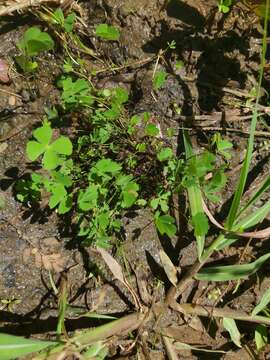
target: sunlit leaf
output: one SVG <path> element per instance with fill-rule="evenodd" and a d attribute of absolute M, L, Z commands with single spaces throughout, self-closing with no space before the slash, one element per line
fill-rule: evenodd
<path fill-rule="evenodd" d="M 229 332 L 231 340 L 239 347 L 241 348 L 242 347 L 241 342 L 241 335 L 238 329 L 234 319 L 228 318 L 223 318 L 223 325 L 225 329 Z"/>

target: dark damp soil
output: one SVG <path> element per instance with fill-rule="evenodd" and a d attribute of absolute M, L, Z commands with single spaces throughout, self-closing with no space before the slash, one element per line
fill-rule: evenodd
<path fill-rule="evenodd" d="M 127 63 L 134 64 L 117 73 L 109 71 L 99 74 L 94 80 L 98 88 L 123 86 L 130 91 L 131 99 L 128 110 L 132 115 L 147 111 L 157 118 L 163 133 L 169 126 L 177 130 L 173 145 L 176 151 L 181 151 L 179 140 L 181 127 L 193 127 L 192 136 L 194 145 L 198 148 L 207 146 L 210 137 L 217 128 L 231 140 L 234 146 L 228 177 L 229 181 L 221 195 L 222 201 L 214 206 L 209 205 L 211 211 L 222 221 L 239 176 L 240 167 L 244 154 L 250 122 L 245 116 L 250 114 L 247 102 L 257 80 L 260 58 L 261 26 L 243 5 L 237 5 L 229 15 L 218 14 L 215 0 L 170 0 L 167 6 L 163 0 L 104 0 L 80 3 L 81 17 L 87 27 L 86 37 L 104 61 L 111 61 L 120 66 Z M 0 212 L 0 300 L 14 301 L 9 309 L 0 303 L 0 331 L 21 335 L 54 334 L 57 320 L 57 302 L 47 271 L 41 268 L 36 254 L 40 249 L 47 254 L 61 254 L 68 274 L 69 303 L 86 310 L 94 309 L 100 313 L 113 314 L 124 314 L 131 310 L 131 299 L 129 294 L 114 280 L 102 261 L 91 249 L 72 245 L 70 234 L 63 233 L 55 213 L 22 207 L 14 198 L 14 183 L 29 171 L 30 167 L 25 155 L 25 146 L 33 129 L 42 120 L 44 107 L 56 104 L 59 98 L 59 93 L 55 86 L 55 80 L 61 71 L 61 53 L 43 57 L 37 77 L 27 78 L 17 72 L 12 61 L 18 39 L 27 27 L 36 23 L 36 19 L 28 15 L 0 20 L 0 58 L 11 62 L 11 82 L 0 86 L 0 197 L 6 203 Z M 179 236 L 172 241 L 157 235 L 150 211 L 139 211 L 125 218 L 125 240 L 116 247 L 115 255 L 135 288 L 140 281 L 139 292 L 145 304 L 150 305 L 152 296 L 161 301 L 170 286 L 160 262 L 159 251 L 163 249 L 175 265 L 180 266 L 183 271 L 196 261 L 196 246 L 186 219 L 186 199 L 180 198 L 178 202 Z M 224 350 L 229 353 L 221 355 L 183 350 L 180 359 L 251 359 L 246 350 L 234 347 L 216 321 L 193 317 L 173 315 L 166 321 L 179 342 L 192 345 Z M 270 265 L 266 265 L 259 279 L 255 276 L 243 282 L 235 293 L 235 284 L 230 284 L 221 301 L 217 304 L 215 294 L 222 295 L 227 285 L 203 283 L 193 283 L 183 295 L 186 301 L 202 305 L 229 305 L 234 309 L 250 311 L 261 295 L 269 286 Z M 252 240 L 247 247 L 244 241 L 226 251 L 228 263 L 247 262 L 269 250 L 269 240 Z M 269 146 L 261 147 L 268 139 L 257 137 L 249 182 L 249 193 L 269 171 Z M 165 84 L 154 98 L 151 94 L 154 62 L 150 59 L 174 39 L 177 50 L 167 52 L 160 66 L 170 74 Z M 118 45 L 100 42 L 93 37 L 95 24 L 109 22 L 119 27 L 121 35 Z M 149 355 L 151 359 L 167 358 L 162 344 L 154 345 L 155 340 L 148 328 Z M 72 314 L 68 314 L 68 331 L 92 326 L 92 321 L 72 321 Z M 253 334 L 246 324 L 241 324 L 246 344 L 252 344 Z M 269 120 L 267 116 L 258 126 L 258 130 L 269 132 Z M 264 83 L 265 94 L 269 93 L 269 75 L 266 69 Z M 124 358 L 147 359 L 141 352 L 138 358 L 134 354 Z M 182 60 L 185 66 L 177 71 L 175 64 Z M 263 95 L 260 102 L 267 105 L 267 96 Z M 174 112 L 175 107 L 181 108 L 181 116 Z M 59 275 L 55 274 L 54 279 L 58 285 Z M 217 254 L 216 261 L 222 258 L 222 254 Z M 89 66 L 96 66 L 89 58 Z M 229 128 L 236 131 L 225 131 Z"/>

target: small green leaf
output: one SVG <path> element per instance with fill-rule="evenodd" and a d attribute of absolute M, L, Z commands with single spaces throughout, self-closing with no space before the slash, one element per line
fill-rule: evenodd
<path fill-rule="evenodd" d="M 96 163 L 95 168 L 101 173 L 107 173 L 116 174 L 121 170 L 122 166 L 116 162 L 110 159 L 102 159 Z"/>
<path fill-rule="evenodd" d="M 86 211 L 87 211 L 96 207 L 97 206 L 98 192 L 98 187 L 95 185 L 90 185 L 85 192 L 81 191 L 80 191 L 78 199 L 78 205 L 81 210 Z"/>
<path fill-rule="evenodd" d="M 36 129 L 33 133 L 33 135 L 37 141 L 45 145 L 49 144 L 51 140 L 52 136 L 52 130 L 49 123 L 48 122 L 44 122 L 42 126 Z"/>
<path fill-rule="evenodd" d="M 115 41 L 119 40 L 120 34 L 117 28 L 113 26 L 111 26 L 107 24 L 99 24 L 96 28 L 95 33 L 96 31 L 96 35 L 100 37 L 104 40 Z"/>
<path fill-rule="evenodd" d="M 261 325 L 257 325 L 255 331 L 255 339 L 256 347 L 258 351 L 262 350 L 268 343 L 268 331 L 266 326 L 259 324 Z"/>
<path fill-rule="evenodd" d="M 208 220 L 207 216 L 203 213 L 201 212 L 199 212 L 192 216 L 192 223 L 194 227 L 194 230 L 195 236 L 204 236 L 208 233 L 209 227 Z"/>
<path fill-rule="evenodd" d="M 69 138 L 68 138 L 64 136 L 60 136 L 55 142 L 51 144 L 51 148 L 56 152 L 63 155 L 71 155 L 72 153 L 72 144 Z"/>
<path fill-rule="evenodd" d="M 265 261 L 267 261 L 270 257 L 270 253 L 269 253 L 262 256 L 252 263 L 239 265 L 233 265 L 223 266 L 204 268 L 195 276 L 196 279 L 202 281 L 225 281 L 236 280 L 244 278 L 253 274 L 258 271 Z"/>
<path fill-rule="evenodd" d="M 122 207 L 124 208 L 128 208 L 132 206 L 135 202 L 138 196 L 139 185 L 134 182 L 131 182 L 125 186 L 122 192 L 123 199 L 122 203 Z"/>
<path fill-rule="evenodd" d="M 29 141 L 27 144 L 26 148 L 26 152 L 27 156 L 28 157 L 30 161 L 34 161 L 45 151 L 45 147 L 44 145 L 39 143 L 35 141 Z"/>
<path fill-rule="evenodd" d="M 153 137 L 158 135 L 160 131 L 159 130 L 156 125 L 155 125 L 151 123 L 145 126 L 145 134 L 148 136 L 153 136 Z"/>
<path fill-rule="evenodd" d="M 60 202 L 66 198 L 67 194 L 67 192 L 65 188 L 62 184 L 57 184 L 56 182 L 51 188 L 52 195 L 50 198 L 49 203 L 49 207 L 52 209 L 57 206 Z"/>
<path fill-rule="evenodd" d="M 174 236 L 176 233 L 177 229 L 175 225 L 175 219 L 172 217 L 168 215 L 161 215 L 156 218 L 156 224 L 157 228 L 161 235 L 163 235 L 165 234 L 170 237 Z"/>
<path fill-rule="evenodd" d="M 45 170 L 52 170 L 54 169 L 61 164 L 62 161 L 61 160 L 57 154 L 52 148 L 48 148 L 45 152 L 42 160 L 42 164 Z"/>
<path fill-rule="evenodd" d="M 34 56 L 39 54 L 40 52 L 50 50 L 54 48 L 54 42 L 53 40 L 48 33 L 44 32 L 42 32 L 39 28 L 35 27 L 31 27 L 25 32 L 22 40 L 17 45 L 20 49 L 22 51 L 28 56 Z"/>
<path fill-rule="evenodd" d="M 64 214 L 70 211 L 72 207 L 72 197 L 68 195 L 67 196 L 63 198 L 59 204 L 58 209 L 58 213 L 60 214 Z"/>
<path fill-rule="evenodd" d="M 129 95 L 126 89 L 119 87 L 117 87 L 114 92 L 114 96 L 112 100 L 112 102 L 118 105 L 121 105 L 127 102 L 129 98 Z"/>
<path fill-rule="evenodd" d="M 57 345 L 59 343 L 47 341 L 42 341 L 31 339 L 26 339 L 22 337 L 5 334 L 1 333 L 0 336 L 0 360 L 11 360 L 16 358 L 20 358 L 28 354 L 39 351 L 48 347 Z"/>
<path fill-rule="evenodd" d="M 162 71 L 158 71 L 154 76 L 153 81 L 153 85 L 155 90 L 157 90 L 161 88 L 164 84 L 166 80 L 167 74 L 166 72 Z"/>
<path fill-rule="evenodd" d="M 161 162 L 169 160 L 172 156 L 173 154 L 172 149 L 168 147 L 161 149 L 159 153 L 157 155 L 158 160 Z"/>
<path fill-rule="evenodd" d="M 241 348 L 242 347 L 241 342 L 241 335 L 238 329 L 234 319 L 228 318 L 223 318 L 223 325 L 225 329 L 229 332 L 231 340 L 239 347 Z"/>
<path fill-rule="evenodd" d="M 64 22 L 64 27 L 65 31 L 69 33 L 72 32 L 76 18 L 76 14 L 74 13 L 69 14 L 65 19 Z"/>

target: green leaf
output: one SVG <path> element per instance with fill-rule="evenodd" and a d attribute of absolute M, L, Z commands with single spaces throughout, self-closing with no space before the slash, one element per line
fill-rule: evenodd
<path fill-rule="evenodd" d="M 270 201 L 268 201 L 261 207 L 257 209 L 233 226 L 233 231 L 239 231 L 248 229 L 258 224 L 263 221 L 270 211 Z"/>
<path fill-rule="evenodd" d="M 62 184 L 57 184 L 56 182 L 51 188 L 52 195 L 50 198 L 49 202 L 49 206 L 52 210 L 55 207 L 62 201 L 66 198 L 67 194 L 67 192 L 65 188 Z"/>
<path fill-rule="evenodd" d="M 159 131 L 160 132 L 156 125 L 150 123 L 145 126 L 145 134 L 148 136 L 154 136 L 152 137 L 159 135 Z"/>
<path fill-rule="evenodd" d="M 56 152 L 54 152 L 52 148 L 48 148 L 45 152 L 42 160 L 42 164 L 45 170 L 52 170 L 54 169 L 62 163 L 61 159 L 59 157 Z"/>
<path fill-rule="evenodd" d="M 201 191 L 198 180 L 196 181 L 191 183 L 191 185 L 187 186 L 188 197 L 189 201 L 191 215 L 192 219 L 195 218 L 196 220 L 196 215 L 204 213 L 202 205 L 202 200 L 203 200 Z M 183 133 L 184 146 L 185 150 L 185 154 L 187 161 L 193 157 L 194 157 L 194 153 L 192 147 L 192 146 L 189 135 L 185 130 Z M 204 235 L 196 235 L 195 233 L 196 238 L 198 257 L 200 261 L 204 249 L 205 237 Z M 195 223 L 196 225 L 196 221 L 195 219 Z"/>
<path fill-rule="evenodd" d="M 30 339 L 26 339 L 22 337 L 15 336 L 7 334 L 0 333 L 0 360 L 10 360 L 23 357 L 24 356 L 31 353 L 36 352 L 49 347 L 50 346 L 54 346 L 60 344 L 56 342 L 44 341 Z"/>
<path fill-rule="evenodd" d="M 162 235 L 166 234 L 167 236 L 172 237 L 176 234 L 177 229 L 175 225 L 175 219 L 172 217 L 168 215 L 162 215 L 157 217 L 155 222 L 156 224 L 156 226 L 161 235 Z"/>
<path fill-rule="evenodd" d="M 251 263 L 247 264 L 237 265 L 222 266 L 214 267 L 204 268 L 194 277 L 198 280 L 203 281 L 225 281 L 236 280 L 244 278 L 253 274 L 258 271 L 265 261 L 269 259 L 270 253 L 269 253 L 262 256 L 255 261 Z"/>
<path fill-rule="evenodd" d="M 81 210 L 86 211 L 87 211 L 96 207 L 97 206 L 98 192 L 98 187 L 95 185 L 89 185 L 89 186 L 85 192 L 81 191 L 80 191 L 78 199 L 78 205 Z"/>
<path fill-rule="evenodd" d="M 53 14 L 54 22 L 58 23 L 61 26 L 63 26 L 64 22 L 65 19 L 64 14 L 61 8 L 57 8 L 54 12 Z"/>
<path fill-rule="evenodd" d="M 59 204 L 58 209 L 58 213 L 60 214 L 64 214 L 70 211 L 71 209 L 73 204 L 72 203 L 72 197 L 68 195 L 62 199 Z"/>
<path fill-rule="evenodd" d="M 135 202 L 138 196 L 139 185 L 138 184 L 134 182 L 131 182 L 125 186 L 122 191 L 123 200 L 122 203 L 122 207 L 124 208 L 128 208 L 132 206 Z"/>
<path fill-rule="evenodd" d="M 33 133 L 34 138 L 39 142 L 45 145 L 49 144 L 51 140 L 52 136 L 52 130 L 49 123 L 48 122 L 44 122 L 42 126 L 36 129 Z"/>
<path fill-rule="evenodd" d="M 172 149 L 168 147 L 161 149 L 159 153 L 157 155 L 158 160 L 161 162 L 169 160 L 172 156 L 173 154 Z"/>
<path fill-rule="evenodd" d="M 267 289 L 263 295 L 260 301 L 253 310 L 252 313 L 253 316 L 257 315 L 259 313 L 267 307 L 267 306 L 270 302 L 270 289 Z"/>
<path fill-rule="evenodd" d="M 202 212 L 198 212 L 193 216 L 192 217 L 192 223 L 194 227 L 194 230 L 195 236 L 203 237 L 204 236 L 208 233 L 209 228 L 208 219 L 206 215 Z"/>
<path fill-rule="evenodd" d="M 244 161 L 242 166 L 238 183 L 229 212 L 228 216 L 226 220 L 226 229 L 231 230 L 237 217 L 237 214 L 239 210 L 240 203 L 244 190 L 248 174 L 251 161 L 254 144 L 254 140 L 256 127 L 258 116 L 258 111 L 257 106 L 255 106 L 252 117 L 250 130 L 249 132 L 250 136 L 249 137 L 247 149 Z M 263 66 L 260 70 L 260 77 L 257 92 L 257 97 L 256 101 L 258 101 L 260 92 L 263 70 Z"/>
<path fill-rule="evenodd" d="M 54 42 L 53 40 L 48 33 L 44 32 L 42 32 L 39 28 L 35 27 L 31 27 L 25 32 L 22 40 L 18 43 L 18 47 L 23 51 L 25 52 L 27 56 L 34 56 L 39 54 L 40 52 L 50 50 L 54 48 Z"/>
<path fill-rule="evenodd" d="M 107 24 L 99 24 L 96 28 L 95 33 L 96 31 L 96 35 L 100 37 L 104 40 L 109 40 L 115 41 L 119 40 L 120 34 L 117 28 L 113 26 L 111 26 Z"/>
<path fill-rule="evenodd" d="M 235 343 L 235 345 L 241 348 L 242 347 L 241 342 L 241 335 L 238 329 L 234 319 L 228 318 L 223 318 L 223 325 L 225 329 L 229 332 L 231 340 Z"/>
<path fill-rule="evenodd" d="M 64 136 L 60 136 L 55 142 L 51 144 L 51 148 L 56 152 L 63 155 L 70 155 L 72 154 L 72 150 L 73 148 L 70 139 Z"/>
<path fill-rule="evenodd" d="M 16 62 L 23 71 L 26 72 L 30 73 L 36 70 L 38 66 L 37 62 L 29 60 L 29 57 L 28 57 L 24 55 L 18 55 L 20 56 L 15 56 L 15 60 Z"/>
<path fill-rule="evenodd" d="M 71 77 L 68 77 L 61 80 L 60 83 L 63 88 L 63 92 L 61 96 L 61 98 L 64 104 L 67 108 L 71 108 L 73 107 L 75 108 L 79 106 L 84 106 L 89 107 L 93 102 L 94 101 L 92 96 L 91 96 L 89 83 L 84 79 L 77 79 L 74 83 Z"/>
<path fill-rule="evenodd" d="M 34 161 L 45 151 L 46 145 L 38 143 L 39 142 L 33 141 L 29 141 L 27 144 L 26 148 L 26 152 L 27 156 L 28 157 L 30 161 Z"/>
<path fill-rule="evenodd" d="M 118 104 L 116 105 L 121 105 L 128 101 L 129 97 L 128 91 L 126 89 L 119 87 L 117 87 L 114 92 L 115 94 L 112 100 L 112 102 Z"/>
<path fill-rule="evenodd" d="M 259 325 L 257 325 L 255 331 L 255 339 L 256 347 L 258 351 L 262 350 L 268 343 L 268 331 L 266 326 L 261 324 Z"/>
<path fill-rule="evenodd" d="M 237 217 L 239 218 L 242 213 L 246 210 L 253 204 L 258 200 L 260 199 L 261 195 L 267 191 L 270 187 L 270 177 L 268 174 L 266 178 L 266 179 L 259 188 L 260 189 L 256 189 L 255 193 L 252 195 L 250 199 L 244 207 L 242 208 Z"/>
<path fill-rule="evenodd" d="M 96 163 L 95 168 L 101 173 L 105 173 L 116 174 L 121 171 L 122 167 L 121 165 L 114 161 L 110 159 L 102 159 Z"/>
<path fill-rule="evenodd" d="M 76 17 L 76 14 L 74 13 L 72 13 L 68 15 L 64 21 L 64 27 L 65 31 L 69 33 L 72 32 L 74 25 Z"/>
<path fill-rule="evenodd" d="M 153 85 L 155 90 L 157 90 L 161 88 L 164 84 L 166 80 L 167 74 L 167 73 L 163 71 L 159 71 L 155 73 L 153 80 Z"/>

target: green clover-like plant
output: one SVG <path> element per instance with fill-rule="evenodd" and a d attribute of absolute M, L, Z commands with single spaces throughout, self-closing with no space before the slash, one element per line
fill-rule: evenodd
<path fill-rule="evenodd" d="M 67 156 L 72 154 L 72 144 L 70 140 L 66 136 L 61 136 L 53 142 L 51 143 L 52 136 L 53 132 L 49 122 L 45 121 L 42 126 L 38 128 L 33 132 L 33 137 L 37 140 L 32 140 L 27 143 L 26 153 L 30 161 L 34 161 L 38 159 L 39 156 L 43 155 L 42 161 L 42 165 L 44 169 L 48 170 L 52 170 L 56 168 L 63 163 L 63 156 Z"/>

